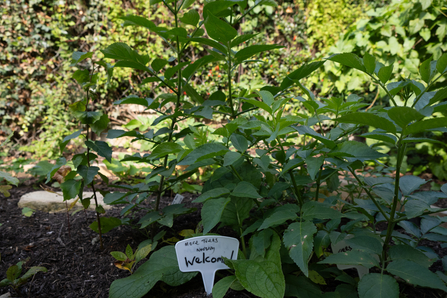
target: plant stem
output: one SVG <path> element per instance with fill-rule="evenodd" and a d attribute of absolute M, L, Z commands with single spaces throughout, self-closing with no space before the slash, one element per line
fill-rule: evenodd
<path fill-rule="evenodd" d="M 236 113 L 234 109 L 232 95 L 232 68 L 231 49 L 230 43 L 229 41 L 227 46 L 228 56 L 228 62 L 227 60 L 228 70 L 227 74 L 228 78 L 228 89 L 229 91 L 228 98 L 231 111 L 231 118 L 234 119 L 236 118 Z"/>

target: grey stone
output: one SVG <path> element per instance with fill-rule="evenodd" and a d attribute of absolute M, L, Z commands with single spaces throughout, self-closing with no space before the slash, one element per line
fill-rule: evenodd
<path fill-rule="evenodd" d="M 18 203 L 18 207 L 21 208 L 27 207 L 36 210 L 47 212 L 59 212 L 66 211 L 66 201 L 69 206 L 78 198 L 65 201 L 63 199 L 62 193 L 55 193 L 44 191 L 36 191 L 34 192 L 28 193 L 22 196 Z M 103 206 L 105 210 L 111 209 L 111 205 L 105 205 L 103 201 L 103 196 L 99 193 L 97 193 L 98 204 Z M 71 210 L 72 211 L 82 209 L 84 208 L 79 200 Z M 89 210 L 95 210 L 95 203 L 93 197 L 90 203 Z M 92 197 L 94 192 L 85 192 L 83 195 L 84 198 Z"/>

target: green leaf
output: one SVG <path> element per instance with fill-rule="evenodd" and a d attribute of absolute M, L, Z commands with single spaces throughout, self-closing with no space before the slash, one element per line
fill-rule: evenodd
<path fill-rule="evenodd" d="M 272 50 L 272 49 L 283 48 L 283 46 L 277 45 L 252 45 L 239 50 L 235 55 L 235 65 L 242 63 L 242 62 L 256 54 Z"/>
<path fill-rule="evenodd" d="M 16 280 L 20 274 L 20 271 L 18 266 L 16 265 L 12 265 L 14 266 L 11 266 L 7 269 L 6 274 L 7 279 L 12 282 Z"/>
<path fill-rule="evenodd" d="M 325 60 L 321 61 L 312 62 L 307 64 L 303 64 L 301 67 L 294 71 L 289 74 L 282 82 L 280 86 L 281 90 L 283 90 L 293 85 L 294 81 L 298 81 L 308 76 L 316 70 L 320 68 L 325 62 Z"/>
<path fill-rule="evenodd" d="M 388 275 L 376 273 L 371 273 L 364 276 L 360 281 L 358 287 L 359 298 L 399 298 L 399 286 L 396 280 L 392 277 Z"/>
<path fill-rule="evenodd" d="M 243 34 L 238 36 L 232 41 L 230 46 L 233 47 L 237 46 L 242 43 L 249 40 L 250 39 L 256 36 L 258 34 Z"/>
<path fill-rule="evenodd" d="M 393 65 L 388 65 L 390 66 L 384 66 L 380 68 L 377 75 L 382 83 L 385 84 L 390 78 L 392 74 L 393 69 Z"/>
<path fill-rule="evenodd" d="M 429 58 L 422 63 L 420 67 L 419 72 L 423 81 L 429 84 L 433 75 L 434 69 L 435 71 L 436 66 L 432 64 L 432 58 Z"/>
<path fill-rule="evenodd" d="M 254 204 L 253 200 L 245 198 L 235 198 L 233 197 L 222 214 L 221 221 L 224 225 L 228 225 L 235 229 L 235 230 L 239 230 L 242 226 L 244 220 L 250 216 L 250 211 Z"/>
<path fill-rule="evenodd" d="M 104 54 L 105 58 L 109 58 L 113 59 L 126 61 L 130 62 L 134 62 L 134 64 L 122 64 L 116 65 L 123 67 L 133 67 L 137 66 L 142 67 L 142 70 L 148 70 L 146 65 L 149 61 L 149 55 L 140 55 L 126 44 L 124 43 L 118 42 L 110 45 L 105 49 L 101 51 Z"/>
<path fill-rule="evenodd" d="M 36 273 L 41 272 L 47 272 L 47 269 L 44 267 L 43 267 L 34 266 L 30 268 L 23 276 L 18 279 L 18 283 L 21 284 L 22 284 L 28 280 L 29 278 L 33 277 Z"/>
<path fill-rule="evenodd" d="M 63 195 L 64 201 L 69 200 L 76 197 L 79 193 L 81 190 L 82 181 L 80 180 L 69 179 L 61 184 L 60 186 L 63 192 Z"/>
<path fill-rule="evenodd" d="M 324 260 L 319 262 L 319 264 L 325 264 L 348 265 L 353 265 L 355 266 L 360 265 L 365 267 L 370 268 L 374 266 L 379 266 L 378 261 L 368 253 L 355 250 L 351 250 L 353 251 L 349 251 L 333 254 L 329 256 Z"/>
<path fill-rule="evenodd" d="M 329 60 L 340 63 L 340 64 L 366 72 L 365 66 L 363 65 L 363 61 L 356 55 L 352 53 L 341 53 L 339 54 L 334 54 L 330 56 L 330 57 L 326 59 Z"/>
<path fill-rule="evenodd" d="M 121 261 L 126 261 L 127 259 L 127 257 L 125 253 L 118 251 L 114 251 L 110 253 L 116 260 Z"/>
<path fill-rule="evenodd" d="M 382 244 L 380 240 L 375 237 L 366 236 L 361 234 L 348 239 L 345 239 L 346 243 L 353 249 L 356 249 L 373 253 L 378 254 L 378 255 L 382 253 Z"/>
<path fill-rule="evenodd" d="M 392 107 L 392 108 L 388 110 L 388 116 L 398 125 L 402 128 L 404 128 L 409 124 L 414 121 L 416 121 L 421 120 L 425 116 L 420 113 L 414 109 L 409 107 L 405 107 L 401 106 L 403 107 Z"/>
<path fill-rule="evenodd" d="M 397 138 L 393 135 L 372 131 L 374 132 L 366 133 L 358 136 L 378 140 L 394 144 L 397 142 Z"/>
<path fill-rule="evenodd" d="M 199 21 L 200 17 L 198 12 L 194 9 L 191 9 L 191 10 L 185 13 L 179 20 L 185 24 L 190 24 L 188 25 L 196 26 Z"/>
<path fill-rule="evenodd" d="M 237 278 L 244 288 L 255 295 L 264 298 L 283 298 L 285 291 L 285 280 L 281 268 L 281 264 L 266 260 L 260 262 L 252 260 L 239 260 L 230 262 L 233 264 Z"/>
<path fill-rule="evenodd" d="M 322 166 L 325 159 L 325 157 L 321 155 L 321 156 L 316 157 L 310 156 L 305 159 L 306 164 L 307 166 L 307 170 L 312 180 L 315 180 L 317 174 L 322 170 L 321 167 Z"/>
<path fill-rule="evenodd" d="M 248 143 L 247 139 L 243 136 L 239 134 L 233 133 L 230 138 L 231 142 L 236 149 L 237 150 L 242 153 L 246 151 L 248 148 Z"/>
<path fill-rule="evenodd" d="M 190 40 L 194 42 L 197 42 L 206 45 L 210 46 L 216 49 L 222 53 L 225 54 L 227 53 L 227 49 L 221 44 L 213 40 L 205 38 L 191 38 Z"/>
<path fill-rule="evenodd" d="M 433 118 L 417 122 L 412 124 L 407 127 L 406 132 L 408 134 L 413 134 L 421 132 L 424 132 L 430 129 L 445 128 L 447 125 L 447 120 L 446 116 L 441 118 Z"/>
<path fill-rule="evenodd" d="M 176 286 L 184 283 L 190 280 L 197 275 L 197 272 L 189 273 L 183 273 L 179 271 L 174 246 L 165 246 L 151 255 L 150 259 L 138 268 L 131 276 L 121 279 L 115 280 L 112 284 L 109 291 L 109 298 L 120 298 L 124 297 L 129 298 L 138 298 L 142 297 L 149 292 L 156 283 L 161 280 L 172 286 Z"/>
<path fill-rule="evenodd" d="M 241 158 L 242 154 L 238 152 L 228 151 L 224 156 L 224 161 L 223 165 L 224 167 L 233 165 L 236 162 Z"/>
<path fill-rule="evenodd" d="M 336 145 L 334 141 L 330 140 L 327 138 L 316 132 L 311 128 L 307 126 L 303 125 L 299 125 L 301 126 L 292 126 L 292 128 L 296 129 L 300 134 L 312 136 L 314 138 L 320 141 L 324 144 L 329 148 L 331 149 L 335 147 Z"/>
<path fill-rule="evenodd" d="M 399 181 L 399 186 L 404 196 L 408 196 L 416 190 L 420 188 L 419 187 L 423 185 L 428 182 L 427 181 L 423 179 L 416 176 L 410 175 L 406 175 L 402 177 L 401 177 Z"/>
<path fill-rule="evenodd" d="M 358 160 L 362 161 L 369 160 L 375 160 L 379 158 L 387 156 L 387 155 L 378 152 L 366 145 L 366 144 L 354 141 L 346 141 L 339 145 L 327 155 L 343 156 L 349 161 L 353 161 Z"/>
<path fill-rule="evenodd" d="M 349 123 L 361 125 L 365 125 L 372 126 L 376 128 L 379 128 L 391 133 L 396 133 L 396 127 L 392 122 L 385 118 L 378 116 L 374 114 L 363 112 L 354 112 L 341 117 L 334 120 L 343 123 Z"/>
<path fill-rule="evenodd" d="M 154 31 L 155 28 L 156 30 L 156 25 L 151 21 L 143 17 L 139 16 L 131 15 L 126 15 L 128 16 L 121 17 L 119 18 L 125 21 L 123 24 L 123 26 L 140 26 L 150 30 L 150 31 Z"/>
<path fill-rule="evenodd" d="M 444 53 L 437 61 L 436 67 L 439 73 L 444 73 L 447 69 L 447 53 Z"/>
<path fill-rule="evenodd" d="M 229 190 L 226 188 L 214 188 L 204 193 L 192 202 L 195 203 L 201 203 L 205 202 L 210 199 L 221 197 L 225 197 L 230 194 L 230 190 Z"/>
<path fill-rule="evenodd" d="M 82 85 L 85 83 L 89 82 L 90 78 L 90 74 L 88 69 L 83 70 L 79 69 L 73 73 L 72 78 L 76 80 L 78 83 L 78 84 Z"/>
<path fill-rule="evenodd" d="M 307 278 L 301 275 L 297 276 L 290 274 L 285 276 L 286 282 L 286 290 L 285 297 L 312 298 L 324 298 L 322 297 L 329 298 L 333 296 L 323 295 L 320 289 L 312 282 Z M 350 297 L 348 296 L 338 296 L 341 297 Z"/>
<path fill-rule="evenodd" d="M 220 198 L 218 199 L 214 199 L 208 200 L 204 203 L 201 211 L 201 215 L 203 224 L 203 235 L 205 235 L 220 222 L 221 217 L 224 210 L 227 205 L 230 201 L 230 198 Z"/>
<path fill-rule="evenodd" d="M 18 186 L 19 182 L 20 181 L 16 178 L 12 176 L 8 173 L 1 171 L 0 172 L 0 181 L 2 181 L 4 179 L 10 184 L 17 186 Z"/>
<path fill-rule="evenodd" d="M 244 100 L 244 102 L 246 102 L 262 109 L 266 111 L 271 114 L 272 114 L 272 110 L 270 106 L 269 106 L 265 103 L 257 100 L 251 99 L 247 100 Z"/>
<path fill-rule="evenodd" d="M 436 92 L 434 96 L 430 99 L 429 103 L 430 105 L 434 103 L 438 102 L 446 98 L 447 98 L 447 88 L 444 88 L 437 91 Z"/>
<path fill-rule="evenodd" d="M 364 57 L 363 58 L 363 63 L 365 67 L 367 73 L 369 74 L 373 74 L 375 69 L 376 61 L 375 62 L 375 57 L 369 54 L 370 53 L 365 53 Z"/>
<path fill-rule="evenodd" d="M 92 52 L 79 52 L 77 51 L 72 54 L 72 62 L 71 66 L 77 65 L 76 64 L 81 62 L 86 59 L 91 58 L 92 58 L 93 54 Z"/>
<path fill-rule="evenodd" d="M 175 154 L 181 151 L 183 149 L 182 148 L 179 144 L 170 142 L 166 142 L 160 144 L 155 147 L 150 156 L 151 159 L 159 159 L 167 155 L 171 154 Z"/>
<path fill-rule="evenodd" d="M 126 97 L 113 103 L 114 105 L 123 104 L 132 104 L 141 105 L 145 107 L 149 107 L 153 102 L 153 99 L 149 98 L 139 98 L 138 96 L 134 95 L 130 95 Z"/>
<path fill-rule="evenodd" d="M 93 180 L 96 175 L 97 175 L 99 171 L 99 167 L 95 167 L 95 166 L 88 167 L 84 165 L 80 165 L 77 169 L 77 172 L 83 177 L 85 186 L 86 185 L 89 185 Z"/>
<path fill-rule="evenodd" d="M 212 297 L 215 298 L 223 298 L 230 287 L 237 279 L 236 280 L 236 276 L 232 275 L 231 276 L 227 276 L 218 281 L 213 287 L 212 292 Z"/>
<path fill-rule="evenodd" d="M 388 264 L 386 270 L 392 274 L 396 275 L 403 279 L 410 284 L 415 285 L 437 289 L 444 290 L 442 291 L 447 292 L 447 288 L 437 275 L 421 265 L 411 261 L 405 260 L 395 260 Z"/>
<path fill-rule="evenodd" d="M 142 259 L 146 258 L 151 251 L 152 249 L 152 244 L 147 244 L 138 248 L 135 254 L 135 262 L 137 263 L 141 261 Z M 139 245 L 141 246 L 141 244 Z"/>
<path fill-rule="evenodd" d="M 185 157 L 182 161 L 177 164 L 180 165 L 190 165 L 194 164 L 194 163 L 205 159 L 223 155 L 230 150 L 221 144 L 215 143 L 208 143 L 203 145 L 202 145 L 195 149 Z"/>
<path fill-rule="evenodd" d="M 238 35 L 237 30 L 227 23 L 223 21 L 211 14 L 210 13 L 204 23 L 207 32 L 209 36 L 213 39 L 223 43 L 225 45 Z"/>
<path fill-rule="evenodd" d="M 101 232 L 104 233 L 106 233 L 114 228 L 119 226 L 123 224 L 122 223 L 121 219 L 113 217 L 100 217 L 101 228 Z M 90 227 L 94 232 L 99 233 L 98 223 L 99 222 L 95 221 L 90 225 Z"/>
<path fill-rule="evenodd" d="M 293 220 L 297 218 L 297 215 L 296 211 L 291 208 L 289 210 L 285 209 L 282 208 L 277 211 L 274 212 L 266 218 L 265 219 L 262 223 L 262 224 L 258 229 L 258 231 L 266 229 L 270 227 L 279 225 L 283 224 L 288 220 Z M 288 205 L 283 205 L 286 206 Z"/>
<path fill-rule="evenodd" d="M 316 201 L 309 201 L 304 204 L 302 208 L 301 213 L 303 214 L 303 218 L 307 220 L 320 219 L 331 219 L 340 218 L 344 215 L 342 213 L 331 208 L 331 205 L 320 203 Z"/>
<path fill-rule="evenodd" d="M 305 276 L 309 276 L 308 264 L 309 258 L 312 253 L 313 249 L 313 235 L 317 233 L 317 229 L 315 225 L 311 222 L 306 221 L 302 221 L 291 224 L 284 233 L 284 237 L 283 238 L 284 244 L 289 251 L 290 256 L 298 266 L 304 274 Z"/>
<path fill-rule="evenodd" d="M 89 111 L 86 111 L 82 112 L 78 112 L 74 114 L 78 117 L 82 124 L 86 124 L 90 125 L 99 120 L 102 115 L 102 113 L 101 112 Z"/>
<path fill-rule="evenodd" d="M 105 158 L 109 162 L 111 162 L 112 154 L 112 150 L 109 145 L 105 142 L 101 141 L 95 141 L 94 143 L 90 141 L 86 141 L 85 144 L 88 147 L 94 151 L 98 153 L 98 155 L 99 155 Z"/>
<path fill-rule="evenodd" d="M 263 198 L 258 193 L 255 187 L 250 183 L 245 181 L 240 181 L 237 185 L 232 192 L 231 195 L 236 197 L 247 198 L 252 198 L 256 199 L 259 198 Z"/>
<path fill-rule="evenodd" d="M 389 253 L 391 260 L 395 261 L 396 260 L 405 260 L 412 261 L 424 267 L 425 268 L 429 268 L 432 264 L 433 262 L 421 251 L 408 245 L 404 245 L 400 244 L 402 245 L 395 245 L 390 247 L 390 251 Z"/>

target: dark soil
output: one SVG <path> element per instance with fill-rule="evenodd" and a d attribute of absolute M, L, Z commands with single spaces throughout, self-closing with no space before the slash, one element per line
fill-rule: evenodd
<path fill-rule="evenodd" d="M 12 265 L 22 260 L 30 259 L 24 266 L 24 271 L 33 266 L 43 266 L 49 269 L 47 273 L 39 273 L 20 289 L 22 297 L 41 297 L 50 298 L 54 297 L 79 298 L 84 297 L 93 298 L 108 297 L 109 287 L 114 280 L 129 276 L 129 272 L 116 268 L 113 264 L 114 260 L 109 252 L 116 251 L 124 251 L 128 243 L 134 250 L 146 237 L 138 229 L 134 229 L 130 226 L 122 226 L 107 233 L 103 236 L 104 242 L 104 249 L 100 251 L 96 233 L 89 228 L 89 224 L 96 220 L 95 212 L 78 212 L 70 217 L 70 228 L 68 228 L 67 213 L 61 213 L 51 214 L 37 211 L 30 217 L 23 216 L 17 204 L 22 195 L 35 190 L 32 186 L 21 186 L 12 188 L 10 197 L 6 198 L 0 194 L 0 248 L 1 259 L 0 264 L 0 281 L 6 277 L 6 270 Z M 145 297 L 160 297 L 193 298 L 206 297 L 199 273 L 194 279 L 182 286 L 176 287 L 171 287 L 159 281 L 156 285 Z M 184 229 L 195 229 L 197 224 L 200 220 L 200 212 L 198 211 L 178 217 L 174 223 L 175 230 L 168 230 L 165 238 L 176 236 L 175 233 Z M 423 298 L 447 297 L 444 294 L 423 288 L 416 288 L 402 285 L 405 297 Z M 225 297 L 229 298 L 244 297 L 256 297 L 246 291 L 238 292 L 230 290 Z M 441 257 L 447 253 L 438 243 L 423 243 L 435 249 Z M 194 195 L 187 195 L 183 202 L 188 207 L 198 207 L 191 203 Z M 119 217 L 119 208 L 107 212 L 107 216 L 114 216 Z M 172 198 L 167 197 L 162 200 L 162 207 L 172 202 Z M 0 288 L 0 295 L 11 290 L 6 288 Z M 223 235 L 234 236 L 225 231 L 219 231 Z M 434 265 L 441 267 L 440 261 Z"/>

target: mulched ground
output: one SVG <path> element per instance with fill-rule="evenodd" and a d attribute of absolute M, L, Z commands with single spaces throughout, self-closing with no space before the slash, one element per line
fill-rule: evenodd
<path fill-rule="evenodd" d="M 128 243 L 134 249 L 147 238 L 137 229 L 133 229 L 129 226 L 123 226 L 113 230 L 104 235 L 104 250 L 100 250 L 97 242 L 93 244 L 97 235 L 87 226 L 96 219 L 94 212 L 79 212 L 70 216 L 70 229 L 68 229 L 66 213 L 49 214 L 37 211 L 30 217 L 23 216 L 17 205 L 18 201 L 22 195 L 35 190 L 32 186 L 21 186 L 11 189 L 11 197 L 5 198 L 0 194 L 0 250 L 1 257 L 0 266 L 0 280 L 6 277 L 6 271 L 8 267 L 20 261 L 29 258 L 24 270 L 32 266 L 43 266 L 48 269 L 48 273 L 39 273 L 20 289 L 22 297 L 95 298 L 108 297 L 108 291 L 111 284 L 114 280 L 128 276 L 129 272 L 116 268 L 113 264 L 114 260 L 109 252 L 116 251 L 124 251 Z M 145 297 L 158 297 L 193 298 L 206 297 L 199 273 L 195 278 L 183 286 L 175 287 L 170 287 L 160 281 Z M 181 216 L 176 219 L 174 225 L 177 232 L 185 229 L 195 229 L 197 224 L 201 220 L 199 210 L 193 213 Z M 421 288 L 414 288 L 406 285 L 402 297 L 423 298 L 446 297 L 445 294 Z M 225 297 L 231 298 L 244 297 L 256 297 L 246 291 L 238 292 L 230 290 Z M 446 250 L 441 248 L 439 243 L 426 243 L 437 251 L 441 256 L 447 254 Z M 187 207 L 197 207 L 197 204 L 192 204 L 193 195 L 189 195 L 183 200 Z M 172 202 L 172 198 L 163 198 L 161 208 Z M 119 210 L 106 211 L 108 216 L 119 216 Z M 175 235 L 172 229 L 167 233 L 167 238 Z M 0 295 L 5 293 L 10 289 L 0 288 Z M 436 266 L 441 267 L 439 262 Z"/>

